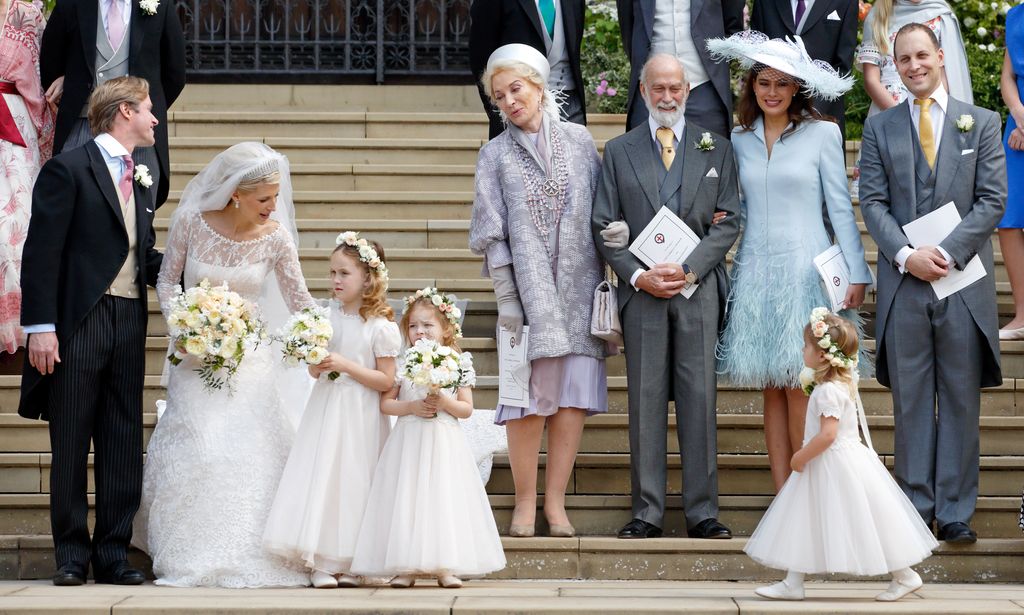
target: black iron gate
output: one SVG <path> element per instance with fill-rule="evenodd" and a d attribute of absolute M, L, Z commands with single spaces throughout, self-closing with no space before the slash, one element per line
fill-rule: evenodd
<path fill-rule="evenodd" d="M 359 77 L 381 83 L 394 78 L 406 81 L 415 76 L 460 80 L 469 79 L 468 45 L 470 0 L 174 0 L 185 34 L 189 75 L 205 81 L 259 80 L 261 76 L 277 80 L 328 81 L 341 77 Z"/>

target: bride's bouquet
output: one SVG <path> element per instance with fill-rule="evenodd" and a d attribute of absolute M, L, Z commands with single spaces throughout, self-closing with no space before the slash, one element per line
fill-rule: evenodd
<path fill-rule="evenodd" d="M 433 393 L 449 388 L 454 394 L 461 387 L 474 386 L 476 376 L 470 352 L 461 352 L 431 340 L 420 339 L 404 353 L 403 376 L 415 385 L 427 387 Z"/>
<path fill-rule="evenodd" d="M 292 367 L 297 367 L 303 362 L 309 365 L 318 365 L 329 355 L 327 347 L 333 333 L 327 308 L 309 307 L 296 314 L 292 315 L 274 337 L 283 344 L 282 355 L 286 364 Z M 328 376 L 331 381 L 339 377 L 339 372 L 331 372 Z"/>
<path fill-rule="evenodd" d="M 264 336 L 263 325 L 256 315 L 254 306 L 235 292 L 230 291 L 227 285 L 213 286 L 204 278 L 198 285 L 183 291 L 180 286 L 175 287 L 175 297 L 171 300 L 167 322 L 175 350 L 167 357 L 173 365 L 178 365 L 188 356 L 194 357 L 201 366 L 196 370 L 208 390 L 221 390 L 226 383 L 231 392 L 231 380 L 245 357 L 247 345 L 251 342 L 258 343 Z"/>

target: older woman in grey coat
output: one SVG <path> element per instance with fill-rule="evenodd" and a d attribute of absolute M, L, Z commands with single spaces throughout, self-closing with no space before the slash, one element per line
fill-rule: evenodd
<path fill-rule="evenodd" d="M 606 344 L 589 333 L 593 292 L 602 279 L 602 265 L 590 234 L 591 203 L 600 172 L 600 159 L 587 128 L 559 120 L 554 94 L 544 88 L 549 68 L 546 58 L 530 46 L 511 43 L 492 53 L 482 79 L 483 87 L 509 125 L 505 131 L 481 148 L 476 171 L 476 191 L 470 233 L 470 249 L 485 257 L 485 272 L 492 278 L 498 305 L 498 326 L 519 335 L 525 321 L 530 327 L 527 351 L 531 366 L 529 408 L 498 406 L 495 422 L 506 425 L 517 501 L 509 532 L 511 536 L 533 536 L 536 511 L 538 455 L 544 428 L 548 429 L 548 440 L 544 512 L 552 536 L 573 536 L 574 530 L 565 511 L 565 489 L 574 465 L 586 415 L 607 411 Z"/>

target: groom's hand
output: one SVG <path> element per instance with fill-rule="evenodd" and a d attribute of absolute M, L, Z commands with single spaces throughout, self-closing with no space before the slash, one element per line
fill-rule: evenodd
<path fill-rule="evenodd" d="M 948 275 L 949 270 L 948 264 L 943 256 L 934 248 L 917 249 L 908 256 L 905 263 L 906 270 L 916 277 L 927 282 L 933 282 Z"/>
<path fill-rule="evenodd" d="M 28 349 L 30 364 L 43 375 L 48 375 L 53 373 L 55 364 L 61 362 L 58 350 L 58 340 L 55 332 L 30 333 Z"/>

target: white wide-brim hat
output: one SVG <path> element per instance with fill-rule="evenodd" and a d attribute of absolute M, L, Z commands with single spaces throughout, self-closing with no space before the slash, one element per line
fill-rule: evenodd
<path fill-rule="evenodd" d="M 840 75 L 834 68 L 824 61 L 811 59 L 798 35 L 789 40 L 779 39 L 771 39 L 765 34 L 755 31 L 741 31 L 727 38 L 712 39 L 707 41 L 706 46 L 712 57 L 717 60 L 737 60 L 744 69 L 750 69 L 758 65 L 764 65 L 785 73 L 800 81 L 801 88 L 810 96 L 827 100 L 834 100 L 839 98 L 852 88 L 854 81 L 850 75 Z"/>
<path fill-rule="evenodd" d="M 511 61 L 522 63 L 528 66 L 537 72 L 544 84 L 547 84 L 550 72 L 550 65 L 546 56 L 532 46 L 519 43 L 511 43 L 499 47 L 488 57 L 487 68 L 488 72 L 500 63 Z"/>

